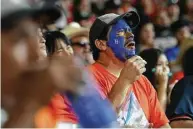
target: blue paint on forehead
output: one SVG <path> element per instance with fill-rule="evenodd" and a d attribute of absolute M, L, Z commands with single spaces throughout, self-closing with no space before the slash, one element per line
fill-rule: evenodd
<path fill-rule="evenodd" d="M 123 30 L 127 31 L 131 32 L 132 31 L 130 27 L 125 21 L 126 20 L 120 19 L 122 20 L 118 20 L 115 24 L 112 25 L 112 29 L 118 30 L 125 29 Z"/>

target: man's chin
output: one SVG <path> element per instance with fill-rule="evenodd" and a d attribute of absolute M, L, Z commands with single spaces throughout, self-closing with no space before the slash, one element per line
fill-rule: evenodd
<path fill-rule="evenodd" d="M 126 59 L 128 59 L 136 55 L 135 50 L 131 50 L 127 52 L 125 56 L 126 56 Z"/>

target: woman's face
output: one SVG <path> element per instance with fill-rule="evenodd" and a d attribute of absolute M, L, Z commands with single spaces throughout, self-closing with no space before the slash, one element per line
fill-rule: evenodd
<path fill-rule="evenodd" d="M 158 59 L 157 65 L 156 66 L 156 70 L 160 70 L 164 72 L 168 72 L 169 73 L 170 72 L 168 60 L 164 54 L 161 54 L 159 58 Z"/>
<path fill-rule="evenodd" d="M 64 53 L 64 52 L 69 55 L 73 55 L 73 50 L 71 46 L 70 45 L 66 45 L 62 39 L 57 39 L 55 43 L 56 44 L 55 49 L 55 51 L 57 55 L 63 55 Z"/>
<path fill-rule="evenodd" d="M 144 44 L 152 44 L 153 43 L 155 34 L 153 24 L 151 23 L 147 23 L 149 24 L 145 24 L 142 29 L 140 34 L 141 42 Z"/>

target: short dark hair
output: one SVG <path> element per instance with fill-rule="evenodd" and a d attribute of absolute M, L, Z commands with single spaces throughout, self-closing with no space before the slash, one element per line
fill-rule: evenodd
<path fill-rule="evenodd" d="M 93 57 L 93 58 L 95 61 L 98 60 L 100 52 L 100 50 L 96 47 L 95 42 L 91 42 L 90 45 L 92 51 Z M 103 31 L 99 37 L 98 36 L 98 40 L 103 40 L 107 41 L 108 37 L 107 36 L 109 29 L 111 26 L 107 27 L 105 27 Z"/>
<path fill-rule="evenodd" d="M 182 58 L 182 66 L 185 76 L 192 75 L 193 75 L 193 59 L 192 61 L 193 53 L 193 47 L 190 47 L 184 54 Z"/>
<path fill-rule="evenodd" d="M 46 44 L 47 51 L 48 55 L 53 55 L 53 54 L 55 51 L 55 42 L 58 38 L 59 39 L 63 40 L 66 45 L 71 45 L 70 41 L 65 34 L 64 34 L 59 31 L 49 31 L 45 33 L 44 34 L 46 42 L 45 44 Z"/>

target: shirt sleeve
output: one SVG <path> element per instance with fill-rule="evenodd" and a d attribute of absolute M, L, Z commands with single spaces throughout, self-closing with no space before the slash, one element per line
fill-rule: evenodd
<path fill-rule="evenodd" d="M 148 91 L 150 96 L 149 97 L 150 116 L 150 123 L 153 123 L 154 128 L 158 128 L 162 126 L 163 126 L 169 122 L 168 118 L 167 118 L 165 113 L 161 107 L 158 99 L 157 94 L 155 90 L 147 78 L 145 78 L 146 83 L 148 87 L 149 91 Z"/>
<path fill-rule="evenodd" d="M 77 124 L 78 122 L 77 118 L 71 107 L 70 103 L 67 100 L 67 98 L 64 98 L 66 97 L 59 94 L 57 94 L 57 96 L 56 94 L 52 100 L 51 99 L 51 104 L 56 120 L 56 122 L 63 122 Z"/>

